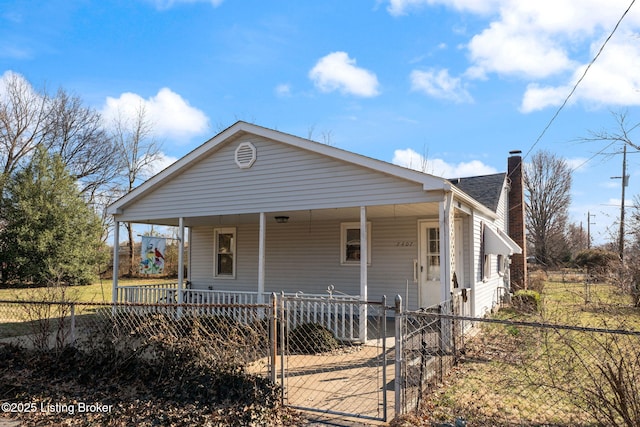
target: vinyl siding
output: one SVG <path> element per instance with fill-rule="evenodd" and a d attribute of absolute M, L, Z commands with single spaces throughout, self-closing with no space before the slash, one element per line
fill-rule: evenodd
<path fill-rule="evenodd" d="M 125 208 L 119 217 L 120 221 L 151 220 L 155 218 L 187 217 L 264 212 L 283 210 L 295 210 L 396 204 L 426 201 L 427 197 L 421 185 L 372 170 L 254 135 L 245 135 L 225 144 L 218 150 Z M 251 168 L 239 169 L 234 160 L 234 151 L 241 142 L 251 142 L 257 149 L 257 160 Z"/>
<path fill-rule="evenodd" d="M 348 218 L 343 221 L 315 221 L 308 223 L 269 224 L 266 233 L 266 270 L 265 291 L 270 292 L 287 292 L 326 293 L 328 285 L 334 285 L 335 291 L 347 294 L 359 294 L 359 265 L 340 265 L 340 222 L 354 222 L 356 218 Z M 371 221 L 371 264 L 368 270 L 368 299 L 378 301 L 385 294 L 388 298 L 388 303 L 392 305 L 395 295 L 399 294 L 406 300 L 408 279 L 409 308 L 417 308 L 417 284 L 413 283 L 413 260 L 418 257 L 417 218 L 402 218 L 376 219 Z M 206 289 L 257 291 L 258 250 L 258 224 L 238 224 L 237 229 L 237 275 L 235 279 L 219 279 L 213 277 L 213 243 L 214 227 L 195 227 L 191 229 L 192 256 L 190 278 L 193 288 Z"/>

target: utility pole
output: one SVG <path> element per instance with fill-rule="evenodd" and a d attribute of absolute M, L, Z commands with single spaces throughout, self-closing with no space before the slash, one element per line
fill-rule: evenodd
<path fill-rule="evenodd" d="M 626 174 L 626 164 L 627 146 L 625 142 L 623 150 L 622 176 L 614 177 L 610 177 L 613 179 L 621 179 L 622 184 L 621 197 L 620 229 L 619 232 L 619 256 L 621 261 L 624 262 L 624 225 L 625 203 L 625 187 L 628 186 L 629 175 Z"/>

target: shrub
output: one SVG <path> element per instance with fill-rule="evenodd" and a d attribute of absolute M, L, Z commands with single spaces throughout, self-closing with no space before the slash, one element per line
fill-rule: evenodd
<path fill-rule="evenodd" d="M 547 281 L 547 273 L 542 270 L 538 270 L 533 272 L 529 275 L 528 286 L 529 289 L 536 292 L 540 294 L 544 291 L 545 282 Z"/>
<path fill-rule="evenodd" d="M 541 300 L 540 293 L 532 290 L 518 290 L 514 295 L 512 302 L 513 307 L 517 310 L 525 312 L 536 312 L 540 310 L 541 306 Z"/>
<path fill-rule="evenodd" d="M 620 260 L 617 254 L 613 252 L 600 249 L 590 249 L 578 252 L 574 260 L 575 263 L 578 267 L 585 268 L 592 274 L 601 279 L 605 278 L 611 264 Z"/>
<path fill-rule="evenodd" d="M 332 332 L 325 327 L 317 323 L 306 323 L 297 327 L 290 332 L 288 337 L 290 350 L 292 353 L 307 354 L 316 354 L 334 350 L 340 346 Z"/>

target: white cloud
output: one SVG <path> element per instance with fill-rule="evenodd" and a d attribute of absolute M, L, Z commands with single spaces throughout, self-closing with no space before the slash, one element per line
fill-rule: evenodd
<path fill-rule="evenodd" d="M 291 85 L 289 84 L 280 84 L 276 86 L 275 91 L 278 96 L 283 97 L 287 97 L 291 96 Z"/>
<path fill-rule="evenodd" d="M 446 7 L 462 13 L 477 15 L 487 20 L 487 26 L 471 37 L 466 45 L 469 63 L 462 79 L 486 79 L 493 74 L 518 78 L 528 83 L 521 105 L 522 113 L 559 105 L 566 97 L 577 80 L 629 5 L 629 0 L 549 0 L 533 1 L 511 0 L 388 0 L 388 12 L 396 17 L 427 7 Z M 587 75 L 574 96 L 574 100 L 598 106 L 617 106 L 640 105 L 640 45 L 638 35 L 640 31 L 640 7 L 630 9 L 617 32 Z"/>
<path fill-rule="evenodd" d="M 640 44 L 631 36 L 623 37 L 611 41 L 596 62 L 595 61 L 572 97 L 573 102 L 579 100 L 600 105 L 608 105 L 627 106 L 640 105 L 640 74 L 636 71 L 640 69 Z M 571 83 L 564 85 L 542 87 L 536 84 L 530 84 L 525 92 L 521 106 L 522 112 L 529 112 L 539 110 L 551 106 L 560 106 L 578 80 L 583 75 L 587 65 L 583 65 L 575 70 Z M 599 48 L 601 42 L 594 42 L 591 48 L 593 56 Z"/>
<path fill-rule="evenodd" d="M 426 158 L 412 149 L 408 148 L 403 150 L 395 150 L 392 162 L 397 165 L 420 171 L 444 178 L 453 178 L 485 175 L 497 173 L 496 169 L 483 163 L 478 160 L 473 160 L 469 162 L 462 162 L 455 164 L 448 163 L 441 159 L 434 159 Z"/>
<path fill-rule="evenodd" d="M 214 7 L 218 7 L 225 0 L 147 0 L 151 3 L 159 10 L 164 10 L 169 9 L 177 5 L 182 4 L 207 3 L 209 3 Z"/>
<path fill-rule="evenodd" d="M 560 106 L 571 90 L 568 86 L 558 87 L 541 87 L 539 84 L 533 83 L 528 85 L 520 107 L 520 111 L 527 113 L 543 109 L 549 106 Z"/>
<path fill-rule="evenodd" d="M 105 105 L 102 112 L 106 122 L 109 123 L 120 114 L 132 118 L 140 107 L 144 107 L 147 117 L 150 121 L 156 136 L 165 137 L 176 139 L 187 138 L 201 134 L 208 130 L 208 118 L 202 111 L 192 106 L 178 94 L 167 88 L 162 88 L 156 95 L 145 100 L 137 94 L 128 92 L 121 94 L 119 98 L 107 97 Z"/>
<path fill-rule="evenodd" d="M 356 60 L 350 58 L 346 52 L 333 52 L 320 59 L 309 73 L 309 77 L 318 89 L 324 92 L 331 92 L 337 90 L 345 94 L 350 94 L 363 97 L 372 97 L 379 94 L 378 88 L 379 84 L 375 74 L 365 69 L 356 66 Z"/>
<path fill-rule="evenodd" d="M 21 92 L 23 97 L 33 99 L 40 98 L 40 94 L 38 94 L 28 80 L 22 75 L 11 70 L 6 70 L 0 77 L 0 102 L 7 97 L 7 93 L 6 86 L 9 82 L 13 82 L 18 87 Z"/>
<path fill-rule="evenodd" d="M 467 73 L 470 77 L 484 78 L 487 73 L 512 74 L 528 78 L 543 78 L 572 68 L 573 64 L 562 48 L 551 43 L 542 34 L 524 33 L 520 32 L 520 28 L 511 28 L 498 22 L 478 35 L 474 36 L 468 46 L 473 64 Z"/>
<path fill-rule="evenodd" d="M 151 163 L 148 172 L 150 176 L 152 176 L 160 172 L 178 160 L 179 159 L 175 157 L 169 156 L 162 152 L 160 152 L 157 159 Z"/>
<path fill-rule="evenodd" d="M 575 172 L 586 172 L 588 169 L 588 159 L 586 158 L 581 157 L 577 157 L 575 158 L 565 159 L 565 162 L 570 169 Z"/>
<path fill-rule="evenodd" d="M 474 100 L 464 87 L 460 78 L 451 77 L 445 68 L 440 70 L 434 70 L 424 71 L 414 70 L 410 75 L 412 90 L 422 92 L 430 96 L 437 98 L 450 100 L 458 103 L 469 102 Z"/>
<path fill-rule="evenodd" d="M 398 16 L 407 14 L 412 10 L 416 10 L 425 6 L 440 5 L 449 6 L 457 10 L 464 11 L 468 11 L 478 13 L 489 13 L 501 0 L 389 0 L 389 5 L 387 9 L 391 15 Z"/>

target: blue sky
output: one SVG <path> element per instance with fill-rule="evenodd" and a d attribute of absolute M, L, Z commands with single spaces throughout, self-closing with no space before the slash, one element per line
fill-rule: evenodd
<path fill-rule="evenodd" d="M 577 143 L 590 132 L 618 128 L 611 112 L 627 112 L 630 123 L 640 122 L 640 5 L 634 5 L 566 105 L 539 141 L 540 135 L 633 0 L 389 0 L 268 1 L 264 0 L 102 0 L 0 0 L 0 74 L 19 73 L 36 87 L 54 91 L 61 86 L 107 116 L 144 102 L 165 155 L 158 168 L 175 160 L 239 119 L 323 142 L 378 159 L 419 168 L 422 156 L 428 157 L 427 172 L 447 177 L 487 174 L 505 170 L 509 150 L 519 149 L 528 154 L 544 148 L 562 157 L 575 167 L 571 212 L 573 221 L 586 225 L 586 211 L 594 215 L 592 233 L 596 244 L 609 239 L 607 229 L 618 219 L 621 181 L 609 178 L 621 175 L 621 156 L 600 157 L 584 162 L 605 147 L 605 142 Z M 640 193 L 640 154 L 630 154 L 628 198 Z M 635 131 L 635 141 L 640 144 L 640 131 Z"/>

